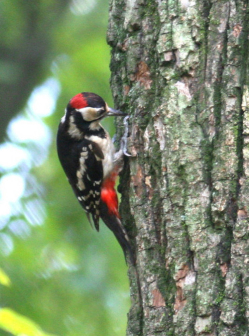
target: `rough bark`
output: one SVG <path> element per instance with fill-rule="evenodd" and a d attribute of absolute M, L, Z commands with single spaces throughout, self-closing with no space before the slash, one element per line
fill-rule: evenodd
<path fill-rule="evenodd" d="M 136 251 L 139 286 L 136 281 L 135 270 L 130 268 L 132 306 L 129 315 L 127 336 L 176 335 L 211 335 L 228 336 L 247 335 L 249 312 L 249 245 L 248 241 L 249 159 L 248 141 L 249 131 L 248 43 L 249 7 L 248 1 L 148 0 L 112 0 L 110 7 L 108 41 L 112 48 L 111 68 L 112 72 L 111 84 L 116 105 L 130 114 L 130 126 L 129 149 L 133 156 L 127 159 L 121 181 L 122 189 L 121 215 Z"/>

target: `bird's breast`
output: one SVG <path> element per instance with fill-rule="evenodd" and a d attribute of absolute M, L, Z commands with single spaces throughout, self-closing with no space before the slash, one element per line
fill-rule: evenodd
<path fill-rule="evenodd" d="M 103 138 L 93 135 L 89 136 L 88 139 L 93 142 L 97 144 L 102 151 L 104 156 L 104 159 L 102 160 L 103 170 L 103 179 L 104 179 L 113 171 L 114 163 L 114 158 L 115 148 L 109 135 L 107 133 L 105 138 Z"/>

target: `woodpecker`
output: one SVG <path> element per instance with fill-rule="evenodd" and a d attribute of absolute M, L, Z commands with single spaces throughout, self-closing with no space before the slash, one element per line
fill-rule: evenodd
<path fill-rule="evenodd" d="M 131 248 L 127 234 L 121 222 L 118 207 L 118 198 L 114 187 L 118 175 L 122 167 L 122 161 L 125 151 L 122 147 L 116 154 L 113 143 L 109 135 L 100 123 L 103 118 L 109 116 L 126 116 L 124 112 L 110 108 L 104 100 L 96 94 L 88 92 L 83 92 L 74 96 L 69 102 L 59 125 L 57 137 L 57 146 L 58 156 L 65 173 L 74 192 L 80 204 L 84 209 L 90 222 L 92 218 L 96 230 L 99 231 L 99 219 L 101 218 L 110 230 L 114 233 L 124 252 L 125 256 L 129 253 L 133 260 Z M 125 138 L 121 140 L 124 148 Z"/>

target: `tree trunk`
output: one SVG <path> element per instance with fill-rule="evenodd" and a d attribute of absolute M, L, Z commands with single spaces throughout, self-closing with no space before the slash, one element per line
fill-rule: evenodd
<path fill-rule="evenodd" d="M 132 306 L 129 314 L 127 336 L 176 335 L 212 335 L 227 336 L 248 335 L 249 301 L 249 245 L 248 241 L 249 173 L 249 114 L 247 105 L 249 101 L 248 60 L 249 1 L 147 0 L 113 0 L 111 4 L 108 40 L 112 47 L 111 82 L 114 98 L 118 107 L 130 114 L 129 152 L 134 156 L 126 159 L 125 166 L 121 179 L 122 200 L 120 209 L 123 223 L 127 229 L 136 252 L 137 263 L 136 270 L 130 265 L 130 271 Z"/>

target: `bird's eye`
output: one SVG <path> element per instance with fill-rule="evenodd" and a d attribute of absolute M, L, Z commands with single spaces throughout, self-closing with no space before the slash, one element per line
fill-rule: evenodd
<path fill-rule="evenodd" d="M 103 107 L 99 108 L 85 107 L 83 108 L 75 110 L 80 113 L 81 113 L 82 117 L 85 121 L 90 122 L 100 118 L 105 112 L 105 109 Z"/>

